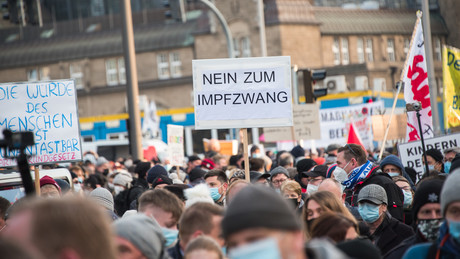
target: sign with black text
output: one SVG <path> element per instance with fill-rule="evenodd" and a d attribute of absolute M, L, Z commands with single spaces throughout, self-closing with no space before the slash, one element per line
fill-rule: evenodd
<path fill-rule="evenodd" d="M 40 164 L 75 161 L 82 158 L 76 94 L 76 92 L 73 80 L 56 80 L 54 81 L 10 83 L 0 84 L 0 139 L 3 139 L 2 129 L 9 129 L 14 133 L 18 132 L 31 131 L 34 133 L 35 145 L 25 148 L 26 154 L 32 156 L 28 159 L 30 164 Z M 0 167 L 7 167 L 16 165 L 15 160 L 5 158 L 3 152 L 0 155 Z M 6 155 L 10 157 L 19 155 L 19 150 L 13 150 Z"/>
<path fill-rule="evenodd" d="M 216 59 L 208 60 L 193 60 L 193 76 L 195 119 L 195 129 L 202 129 L 239 128 L 290 126 L 293 124 L 292 113 L 290 57 L 264 57 L 262 58 Z"/>

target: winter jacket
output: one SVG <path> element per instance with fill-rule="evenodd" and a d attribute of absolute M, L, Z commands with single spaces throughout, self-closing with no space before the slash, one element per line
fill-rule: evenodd
<path fill-rule="evenodd" d="M 398 220 L 394 219 L 389 213 L 386 213 L 383 221 L 381 224 L 371 236 L 371 241 L 372 239 L 374 243 L 380 250 L 382 255 L 384 255 L 397 246 L 404 240 L 414 235 L 413 229 Z"/>

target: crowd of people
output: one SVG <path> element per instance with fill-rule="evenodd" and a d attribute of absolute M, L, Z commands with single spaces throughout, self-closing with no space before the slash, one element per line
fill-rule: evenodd
<path fill-rule="evenodd" d="M 330 145 L 324 150 L 307 152 L 299 145 L 289 151 L 269 152 L 264 153 L 255 145 L 251 148 L 249 164 L 245 165 L 242 154 L 228 157 L 219 153 L 219 147 L 215 140 L 207 153 L 188 157 L 186 165 L 170 167 L 167 160 L 138 161 L 122 158 L 112 162 L 94 152 L 87 152 L 82 162 L 73 164 L 68 168 L 71 173 L 72 183 L 46 176 L 40 178 L 40 197 L 23 197 L 12 204 L 0 196 L 0 258 L 109 258 L 137 259 L 146 258 L 200 259 L 279 258 L 460 258 L 460 159 L 460 147 L 442 151 L 431 149 L 426 151 L 426 163 L 430 170 L 419 177 L 414 169 L 403 166 L 399 156 L 385 152 L 381 160 L 376 159 L 377 150 L 365 150 L 360 144 Z M 246 179 L 245 166 L 249 167 L 251 179 Z"/>

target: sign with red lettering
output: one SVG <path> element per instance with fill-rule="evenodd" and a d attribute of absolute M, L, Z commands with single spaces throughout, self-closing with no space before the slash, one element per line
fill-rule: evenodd
<path fill-rule="evenodd" d="M 25 149 L 26 154 L 30 156 L 29 163 L 33 165 L 81 160 L 82 156 L 76 96 L 76 92 L 73 80 L 55 80 L 57 81 L 29 82 L 0 84 L 0 139 L 4 138 L 2 131 L 8 129 L 15 133 L 27 131 L 32 131 L 34 135 L 35 144 Z M 1 152 L 0 157 L 0 167 L 10 167 L 16 164 L 15 159 L 8 159 L 8 157 L 14 157 L 19 154 L 19 150 L 9 150 L 8 153 Z"/>
<path fill-rule="evenodd" d="M 183 126 L 175 125 L 168 124 L 167 127 L 168 149 L 168 155 L 170 162 L 171 165 L 176 166 L 183 166 L 184 162 L 184 128 Z"/>
<path fill-rule="evenodd" d="M 419 125 L 416 112 L 407 112 L 407 118 L 406 141 L 410 142 L 411 141 L 419 140 L 422 133 L 424 138 L 431 138 L 434 136 L 432 119 L 432 114 L 428 81 L 428 77 L 424 44 L 424 40 L 421 19 L 419 18 L 417 22 L 413 37 L 411 41 L 411 46 L 406 63 L 406 67 L 404 70 L 406 73 L 403 80 L 404 84 L 404 97 L 407 104 L 411 104 L 417 102 L 421 103 L 422 110 L 420 111 L 421 117 L 420 116 L 422 132 L 419 132 Z"/>
<path fill-rule="evenodd" d="M 262 127 L 293 126 L 291 87 L 290 57 L 264 57 L 259 58 L 218 59 L 208 60 L 193 60 L 193 76 L 195 119 L 195 129 L 239 128 Z"/>

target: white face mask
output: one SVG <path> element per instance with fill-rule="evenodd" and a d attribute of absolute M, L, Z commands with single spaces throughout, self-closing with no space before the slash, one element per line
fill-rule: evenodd
<path fill-rule="evenodd" d="M 125 190 L 125 188 L 121 186 L 114 186 L 114 191 L 115 195 L 117 195 L 121 192 Z"/>
<path fill-rule="evenodd" d="M 339 182 L 342 183 L 344 181 L 348 180 L 348 176 L 347 172 L 343 169 L 337 166 L 334 170 L 333 173 L 334 178 Z"/>
<path fill-rule="evenodd" d="M 319 186 L 311 184 L 308 184 L 307 187 L 307 193 L 310 195 L 318 191 L 318 188 Z"/>
<path fill-rule="evenodd" d="M 113 183 L 108 182 L 108 187 L 112 189 L 114 189 L 114 187 L 115 187 Z"/>
<path fill-rule="evenodd" d="M 81 184 L 79 183 L 74 183 L 73 188 L 74 186 L 74 191 L 78 193 L 80 192 L 82 188 L 81 189 Z"/>

